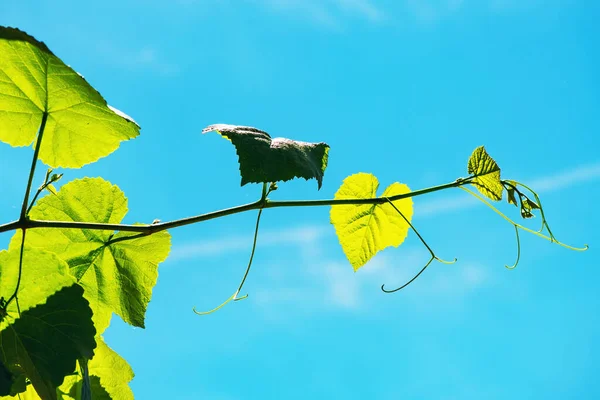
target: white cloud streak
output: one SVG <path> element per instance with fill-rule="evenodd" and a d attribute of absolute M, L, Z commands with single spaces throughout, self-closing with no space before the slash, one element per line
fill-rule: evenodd
<path fill-rule="evenodd" d="M 255 3 L 269 10 L 290 15 L 299 15 L 317 24 L 331 28 L 337 29 L 341 29 L 345 20 L 349 18 L 359 18 L 367 21 L 371 23 L 379 23 L 385 20 L 385 12 L 374 4 L 373 0 L 254 0 Z"/>
<path fill-rule="evenodd" d="M 173 64 L 166 62 L 159 54 L 158 50 L 149 46 L 137 49 L 126 49 L 118 46 L 114 43 L 103 41 L 97 42 L 96 52 L 103 55 L 102 59 L 106 62 L 114 66 L 120 67 L 132 70 L 146 69 L 162 75 L 169 76 L 176 75 L 179 71 L 178 67 Z"/>
<path fill-rule="evenodd" d="M 252 244 L 253 239 L 252 235 L 238 235 L 236 236 L 229 236 L 218 239 L 204 240 L 197 242 L 175 246 L 170 256 L 171 260 L 191 259 L 209 256 L 216 256 L 237 251 L 246 251 L 250 249 Z M 307 225 L 278 230 L 265 231 L 260 233 L 260 247 L 266 247 L 292 245 L 296 246 L 309 245 L 316 242 L 325 236 L 330 234 L 329 227 L 325 225 L 321 225 L 315 226 Z"/>

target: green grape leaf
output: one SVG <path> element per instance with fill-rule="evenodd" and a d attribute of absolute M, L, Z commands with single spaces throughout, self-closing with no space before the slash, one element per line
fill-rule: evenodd
<path fill-rule="evenodd" d="M 28 146 L 34 142 L 42 123 L 43 114 L 48 113 L 39 154 L 40 160 L 52 167 L 78 168 L 108 155 L 118 148 L 121 141 L 132 139 L 139 135 L 139 126 L 129 117 L 108 105 L 102 96 L 81 76 L 51 52 L 46 45 L 18 29 L 0 26 L 0 123 L 0 140 L 14 146 Z"/>
<path fill-rule="evenodd" d="M 317 180 L 320 190 L 325 170 L 327 166 L 329 147 L 326 143 L 310 143 L 281 138 L 273 138 L 267 133 L 257 128 L 222 124 L 215 124 L 203 129 L 202 133 L 215 131 L 232 142 L 236 149 L 239 159 L 242 186 L 248 183 L 261 183 L 283 181 L 287 181 L 297 177 L 308 180 L 313 178 Z"/>
<path fill-rule="evenodd" d="M 498 201 L 502 199 L 503 187 L 500 178 L 500 169 L 495 161 L 486 151 L 483 145 L 474 150 L 468 162 L 468 173 L 474 177 L 472 184 L 485 196 L 493 200 Z"/>
<path fill-rule="evenodd" d="M 23 265 L 18 295 L 20 311 L 22 312 L 45 302 L 48 297 L 63 287 L 72 285 L 76 281 L 69 273 L 69 269 L 67 263 L 54 254 L 47 251 L 26 247 L 23 256 Z M 8 250 L 0 251 L 0 293 L 7 297 L 13 293 L 16 287 L 19 273 L 20 240 L 12 241 Z M 15 300 L 8 305 L 5 318 L 0 324 L 0 331 L 19 317 L 19 313 Z M 34 231 L 29 230 L 27 235 Z"/>
<path fill-rule="evenodd" d="M 388 203 L 377 205 L 333 205 L 330 214 L 330 220 L 334 227 L 343 250 L 345 254 L 355 271 L 366 264 L 377 252 L 391 246 L 398 247 L 406 238 L 409 226 L 402 216 Z M 375 197 L 380 183 L 374 175 L 365 173 L 359 173 L 347 177 L 335 195 L 335 199 L 366 199 Z M 411 197 L 392 202 L 410 222 L 413 214 L 413 203 Z M 387 187 L 382 196 L 388 197 L 411 192 L 407 185 L 396 182 Z"/>
<path fill-rule="evenodd" d="M 167 258 L 170 248 L 170 235 L 165 230 L 148 236 L 135 233 L 80 229 L 37 228 L 27 231 L 26 245 L 53 252 L 68 263 L 71 273 L 85 289 L 85 296 L 94 312 L 94 322 L 99 334 L 109 325 L 111 312 L 115 312 L 126 322 L 135 326 L 144 327 L 144 315 L 158 276 L 158 264 Z M 100 178 L 85 178 L 64 184 L 56 195 L 48 195 L 39 200 L 31 210 L 29 216 L 36 220 L 71 221 L 106 223 L 120 223 L 127 212 L 127 199 L 119 188 Z M 13 242 L 20 241 L 20 234 L 13 236 Z M 136 238 L 123 240 L 128 237 Z"/>
<path fill-rule="evenodd" d="M 58 291 L 49 297 L 46 302 L 21 313 L 20 317 L 7 328 L 0 332 L 0 361 L 9 366 L 16 365 L 23 369 L 38 394 L 44 399 L 57 399 L 56 388 L 61 385 L 66 375 L 74 371 L 77 358 L 92 358 L 96 343 L 94 339 L 95 331 L 92 321 L 92 312 L 83 296 L 83 288 L 75 283 Z"/>

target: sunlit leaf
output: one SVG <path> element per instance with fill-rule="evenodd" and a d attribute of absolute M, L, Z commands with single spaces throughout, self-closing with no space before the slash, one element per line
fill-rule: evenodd
<path fill-rule="evenodd" d="M 94 322 L 98 331 L 102 332 L 109 324 L 111 312 L 115 312 L 127 322 L 135 326 L 143 327 L 145 311 L 158 275 L 158 264 L 166 259 L 170 248 L 170 235 L 165 231 L 128 240 L 120 240 L 129 236 L 141 236 L 135 233 L 82 229 L 39 228 L 27 232 L 26 241 L 27 245 L 53 252 L 68 263 L 71 272 L 85 289 L 85 296 L 94 311 Z M 48 195 L 38 201 L 29 214 L 32 219 L 43 220 L 91 222 L 106 223 L 120 223 L 127 212 L 127 199 L 119 188 L 100 178 L 85 178 L 70 182 L 61 187 L 56 195 Z M 20 240 L 19 235 L 15 235 L 13 242 Z"/>
<path fill-rule="evenodd" d="M 502 199 L 503 186 L 502 186 L 500 178 L 500 168 L 492 157 L 488 154 L 483 146 L 480 146 L 473 152 L 468 162 L 468 173 L 474 177 L 472 182 L 481 193 L 492 200 L 498 201 Z"/>
<path fill-rule="evenodd" d="M 87 301 L 83 297 L 83 289 L 77 283 L 60 290 L 49 297 L 46 302 L 21 313 L 20 317 L 7 328 L 0 332 L 0 360 L 9 367 L 16 365 L 23 369 L 38 394 L 44 399 L 57 399 L 56 388 L 61 385 L 65 376 L 74 371 L 77 358 L 93 358 L 93 351 L 96 346 L 94 338 L 96 332 L 91 319 L 92 313 Z"/>
<path fill-rule="evenodd" d="M 14 146 L 27 146 L 34 143 L 45 111 L 48 115 L 39 156 L 40 160 L 52 167 L 62 167 L 77 168 L 106 156 L 118 148 L 121 141 L 136 137 L 139 133 L 139 128 L 132 119 L 117 110 L 108 106 L 103 97 L 82 77 L 51 52 L 45 44 L 17 29 L 0 26 L 0 140 Z"/>
<path fill-rule="evenodd" d="M 398 247 L 407 236 L 409 226 L 399 213 L 388 202 L 380 205 L 335 205 L 331 208 L 330 220 L 334 227 L 343 250 L 355 271 L 364 265 L 378 252 L 390 246 Z M 376 177 L 371 174 L 363 173 L 348 176 L 335 194 L 335 199 L 365 199 L 377 197 L 377 191 L 379 183 Z M 392 202 L 410 222 L 413 214 L 412 199 L 406 198 Z M 388 197 L 411 192 L 408 186 L 397 182 L 390 185 L 381 196 Z"/>
<path fill-rule="evenodd" d="M 321 188 L 323 176 L 327 166 L 329 146 L 324 143 L 310 143 L 281 138 L 272 138 L 268 133 L 252 127 L 218 124 L 209 126 L 201 132 L 205 133 L 215 131 L 232 142 L 236 149 L 239 158 L 242 186 L 251 182 L 255 183 L 285 181 L 298 177 L 317 180 L 319 189 Z"/>

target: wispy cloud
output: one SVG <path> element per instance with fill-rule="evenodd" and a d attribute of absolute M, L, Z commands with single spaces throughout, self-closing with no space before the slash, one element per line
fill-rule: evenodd
<path fill-rule="evenodd" d="M 371 0 L 254 0 L 254 2 L 274 12 L 283 13 L 290 15 L 299 15 L 312 21 L 317 24 L 338 29 L 342 28 L 346 19 L 351 18 L 359 18 L 367 21 L 371 23 L 378 23 L 384 21 L 387 14 Z"/>
<path fill-rule="evenodd" d="M 97 43 L 96 49 L 97 53 L 102 55 L 101 59 L 108 64 L 119 67 L 134 70 L 138 70 L 143 69 L 152 71 L 161 75 L 170 76 L 177 74 L 180 70 L 176 65 L 165 61 L 156 48 L 149 46 L 136 49 L 128 49 L 121 47 L 115 43 L 105 41 L 101 41 Z"/>
<path fill-rule="evenodd" d="M 289 311 L 290 307 L 312 313 L 321 313 L 345 311 L 354 313 L 373 312 L 385 303 L 385 296 L 381 296 L 379 288 L 384 282 L 389 289 L 399 286 L 408 281 L 418 270 L 417 266 L 422 265 L 427 259 L 427 255 L 421 249 L 409 248 L 403 251 L 401 260 L 382 254 L 377 255 L 366 267 L 354 274 L 346 261 L 318 260 L 306 257 L 300 257 L 301 268 L 285 269 L 286 277 L 279 277 L 289 283 L 282 286 L 276 282 L 262 281 L 257 289 L 252 291 L 252 296 L 257 306 L 264 312 L 273 316 Z M 417 282 L 404 292 L 406 301 L 413 305 L 426 298 L 432 301 L 440 301 L 447 303 L 450 299 L 457 302 L 489 284 L 489 276 L 484 268 L 471 264 L 457 264 L 440 269 L 433 267 L 429 270 L 427 284 L 422 285 Z M 271 265 L 267 267 L 280 269 L 279 265 Z"/>
<path fill-rule="evenodd" d="M 464 0 L 405 0 L 406 6 L 416 19 L 421 22 L 427 24 L 436 22 L 440 19 L 454 13 L 462 7 Z"/>
<path fill-rule="evenodd" d="M 464 0 L 404 0 L 404 5 L 415 18 L 420 22 L 424 24 L 433 24 L 446 18 L 451 17 L 470 6 L 475 5 L 479 7 L 483 7 L 493 14 L 519 11 L 530 10 L 534 8 L 542 6 L 557 5 L 561 1 L 527 0 L 483 0 L 476 2 L 467 2 Z"/>
<path fill-rule="evenodd" d="M 171 253 L 170 260 L 178 260 L 220 255 L 237 251 L 245 251 L 250 249 L 253 239 L 252 235 L 238 235 L 234 236 L 229 236 L 217 239 L 199 240 L 201 241 L 176 246 Z M 330 227 L 326 225 L 319 225 L 315 226 L 307 225 L 305 226 L 299 226 L 278 230 L 267 230 L 260 233 L 260 247 L 266 247 L 290 245 L 297 246 L 307 246 L 316 242 L 325 236 L 330 234 Z"/>

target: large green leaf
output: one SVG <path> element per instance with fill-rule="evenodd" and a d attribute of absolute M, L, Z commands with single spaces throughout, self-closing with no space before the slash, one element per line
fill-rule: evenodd
<path fill-rule="evenodd" d="M 402 216 L 388 202 L 380 205 L 335 205 L 331 207 L 330 220 L 334 227 L 343 250 L 355 271 L 364 265 L 378 252 L 389 246 L 397 247 L 403 242 L 407 235 L 409 226 Z M 371 174 L 359 173 L 347 177 L 335 195 L 335 199 L 366 199 L 376 197 L 379 183 L 376 177 Z M 392 202 L 410 222 L 413 214 L 412 199 L 406 198 Z M 387 187 L 382 196 L 388 197 L 411 192 L 407 185 L 396 182 Z"/>
<path fill-rule="evenodd" d="M 14 146 L 27 146 L 33 143 L 40 128 L 44 112 L 48 114 L 39 155 L 40 160 L 52 167 L 62 167 L 77 168 L 106 156 L 118 148 L 121 141 L 136 137 L 139 133 L 139 128 L 131 118 L 109 106 L 101 95 L 82 77 L 52 53 L 44 43 L 38 41 L 31 36 L 17 29 L 0 26 L 0 140 Z"/>
<path fill-rule="evenodd" d="M 165 231 L 145 236 L 135 233 L 80 229 L 41 228 L 29 230 L 26 237 L 27 245 L 53 252 L 68 263 L 71 272 L 85 289 L 85 296 L 94 311 L 94 322 L 98 331 L 102 332 L 109 323 L 111 312 L 115 312 L 127 322 L 135 326 L 143 327 L 145 311 L 158 275 L 158 264 L 167 258 L 170 248 L 170 235 Z M 108 223 L 120 223 L 127 212 L 127 199 L 119 188 L 100 178 L 86 178 L 66 183 L 56 195 L 51 194 L 39 200 L 29 214 L 32 219 L 41 220 L 72 221 Z M 13 242 L 20 240 L 20 235 L 15 235 Z M 122 240 L 131 236 L 138 236 L 134 239 Z"/>
<path fill-rule="evenodd" d="M 45 302 L 48 297 L 63 287 L 72 285 L 76 280 L 68 273 L 68 265 L 54 254 L 43 250 L 26 247 L 23 256 L 23 265 L 19 290 L 19 305 L 21 312 L 25 311 L 37 305 Z M 8 250 L 0 251 L 0 294 L 7 300 L 12 294 L 16 288 L 19 272 L 20 240 L 12 242 Z M 0 324 L 0 331 L 19 317 L 16 301 L 12 301 L 6 310 L 7 314 Z M 33 231 L 28 231 L 28 235 Z"/>
<path fill-rule="evenodd" d="M 201 132 L 205 133 L 215 131 L 232 142 L 236 149 L 239 158 L 242 186 L 248 183 L 287 181 L 297 177 L 317 180 L 319 189 L 321 188 L 323 176 L 327 166 L 329 147 L 326 143 L 310 143 L 281 138 L 272 138 L 268 133 L 252 127 L 217 124 L 209 126 Z"/>
<path fill-rule="evenodd" d="M 46 302 L 21 313 L 21 317 L 0 333 L 0 360 L 10 368 L 17 366 L 23 370 L 42 399 L 57 399 L 56 388 L 61 385 L 65 376 L 75 370 L 76 360 L 80 358 L 92 358 L 96 343 L 94 339 L 95 331 L 92 321 L 92 312 L 83 296 L 83 288 L 76 284 L 60 290 L 49 297 Z"/>
<path fill-rule="evenodd" d="M 500 177 L 501 170 L 495 161 L 486 151 L 483 145 L 474 150 L 468 162 L 468 173 L 474 177 L 472 182 L 481 193 L 492 200 L 498 201 L 502 199 L 503 188 Z"/>

